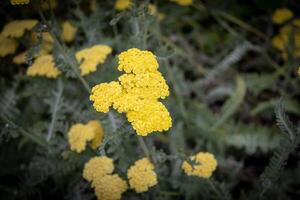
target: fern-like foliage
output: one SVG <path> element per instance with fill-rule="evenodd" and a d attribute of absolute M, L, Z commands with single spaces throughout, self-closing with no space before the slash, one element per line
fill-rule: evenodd
<path fill-rule="evenodd" d="M 284 135 L 280 145 L 275 152 L 268 165 L 265 169 L 261 176 L 263 190 L 261 194 L 263 198 L 265 192 L 273 188 L 277 181 L 280 177 L 281 171 L 283 170 L 287 160 L 290 154 L 294 152 L 299 144 L 300 140 L 300 131 L 296 129 L 292 123 L 290 122 L 289 118 L 285 113 L 282 105 L 282 101 L 276 106 L 275 111 L 277 122 L 277 124 Z"/>

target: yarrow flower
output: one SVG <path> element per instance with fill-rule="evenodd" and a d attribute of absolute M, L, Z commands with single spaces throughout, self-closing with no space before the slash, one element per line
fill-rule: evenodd
<path fill-rule="evenodd" d="M 99 200 L 117 200 L 121 199 L 122 193 L 124 193 L 128 188 L 126 181 L 125 181 L 116 174 L 112 174 L 114 169 L 113 160 L 105 156 L 100 156 L 102 157 L 95 157 L 91 159 L 85 164 L 83 172 L 83 176 L 87 181 L 91 182 L 92 187 L 95 189 L 96 196 L 97 196 Z"/>
<path fill-rule="evenodd" d="M 286 8 L 279 8 L 281 9 L 277 9 L 272 16 L 272 22 L 275 24 L 281 24 L 292 18 L 294 16 L 293 12 Z"/>
<path fill-rule="evenodd" d="M 114 170 L 114 166 L 113 161 L 112 159 L 105 156 L 100 156 L 102 157 L 94 157 L 87 162 L 84 167 L 83 173 L 83 177 L 88 181 L 91 182 L 97 178 L 98 177 L 103 177 L 104 175 L 111 174 Z"/>
<path fill-rule="evenodd" d="M 11 38 L 3 37 L 5 36 L 0 35 L 0 57 L 4 57 L 10 54 L 11 54 L 15 53 L 16 49 L 17 49 L 18 45 L 17 41 Z"/>
<path fill-rule="evenodd" d="M 48 78 L 57 78 L 61 73 L 55 66 L 54 59 L 52 55 L 48 54 L 44 55 L 42 55 L 36 58 L 33 63 L 27 70 L 27 75 L 30 76 L 44 76 Z"/>
<path fill-rule="evenodd" d="M 182 168 L 184 171 L 188 176 L 196 176 L 204 178 L 209 178 L 215 170 L 217 166 L 217 162 L 213 154 L 206 152 L 200 152 L 194 156 L 192 156 L 191 155 L 190 160 L 196 164 L 192 165 L 186 161 L 183 162 L 182 167 Z"/>
<path fill-rule="evenodd" d="M 82 50 L 81 50 L 76 53 L 76 58 L 78 62 L 82 62 L 80 66 L 81 74 L 82 76 L 87 75 L 91 73 L 92 72 L 96 71 L 98 63 L 99 64 L 103 64 L 107 57 L 112 51 L 111 47 L 110 47 L 106 45 L 96 45 Z"/>
<path fill-rule="evenodd" d="M 68 42 L 72 42 L 74 39 L 77 32 L 77 28 L 72 25 L 69 21 L 65 21 L 62 25 L 62 32 L 61 37 L 63 41 Z"/>
<path fill-rule="evenodd" d="M 10 1 L 12 5 L 16 5 L 29 4 L 30 2 L 30 0 L 12 0 Z"/>
<path fill-rule="evenodd" d="M 148 158 L 144 158 L 135 162 L 134 165 L 130 167 L 127 173 L 127 174 L 129 181 L 130 187 L 136 191 L 138 193 L 146 192 L 151 187 L 155 186 L 157 183 L 157 176 L 154 170 L 154 165 L 150 162 Z"/>
<path fill-rule="evenodd" d="M 132 0 L 117 0 L 115 4 L 115 9 L 118 10 L 125 10 L 131 7 L 132 3 Z"/>
<path fill-rule="evenodd" d="M 3 30 L 2 31 L 1 35 L 5 37 L 19 38 L 23 36 L 25 32 L 26 31 L 30 30 L 39 22 L 36 20 L 26 19 L 28 20 L 18 20 L 12 21 L 4 26 Z"/>
<path fill-rule="evenodd" d="M 187 6 L 192 5 L 193 1 L 194 0 L 170 0 L 173 2 L 177 3 L 179 5 L 183 6 Z"/>
<path fill-rule="evenodd" d="M 79 153 L 85 150 L 88 142 L 91 142 L 91 147 L 94 149 L 98 148 L 101 145 L 103 137 L 103 130 L 100 122 L 96 120 L 93 120 L 86 124 L 87 125 L 81 124 L 76 124 L 72 126 L 68 133 L 68 138 L 71 150 L 76 152 Z"/>
<path fill-rule="evenodd" d="M 169 88 L 163 76 L 158 70 L 159 65 L 154 55 L 149 51 L 143 51 L 136 48 L 133 48 L 121 53 L 118 57 L 119 61 L 118 70 L 126 73 L 119 77 L 118 81 L 113 81 L 109 83 L 102 83 L 93 87 L 90 99 L 93 103 L 94 108 L 99 112 L 108 112 L 111 106 L 119 112 L 122 113 L 126 113 L 128 120 L 139 135 L 145 136 L 154 131 L 160 131 L 160 132 L 168 130 L 172 124 L 172 120 L 167 109 L 158 99 L 163 99 L 169 96 Z"/>

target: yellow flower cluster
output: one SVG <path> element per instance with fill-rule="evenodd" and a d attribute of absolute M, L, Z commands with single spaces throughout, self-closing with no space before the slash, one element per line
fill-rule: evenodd
<path fill-rule="evenodd" d="M 25 32 L 26 31 L 30 30 L 39 22 L 36 20 L 28 19 L 26 20 L 16 20 L 12 21 L 4 26 L 3 30 L 2 31 L 1 35 L 5 37 L 19 38 L 23 36 Z"/>
<path fill-rule="evenodd" d="M 118 174 L 112 174 L 114 170 L 113 160 L 105 156 L 100 156 L 102 157 L 95 157 L 89 160 L 85 165 L 83 172 L 83 176 L 87 181 L 91 182 L 92 187 L 95 188 L 95 192 L 98 199 L 105 200 L 117 200 L 121 199 L 122 194 L 128 189 L 127 183 L 121 178 L 120 178 Z"/>
<path fill-rule="evenodd" d="M 12 5 L 16 5 L 25 4 L 29 4 L 30 2 L 30 0 L 12 0 L 10 1 Z"/>
<path fill-rule="evenodd" d="M 300 66 L 298 69 L 298 74 L 300 77 Z"/>
<path fill-rule="evenodd" d="M 115 4 L 115 9 L 118 10 L 125 10 L 131 7 L 132 3 L 132 0 L 117 0 Z"/>
<path fill-rule="evenodd" d="M 169 0 L 176 3 L 179 5 L 184 6 L 188 6 L 193 4 L 193 0 Z"/>
<path fill-rule="evenodd" d="M 82 62 L 80 65 L 81 75 L 87 75 L 91 73 L 91 72 L 95 72 L 97 68 L 97 65 L 100 64 L 104 63 L 107 57 L 112 51 L 111 47 L 106 45 L 95 45 L 89 48 L 86 48 L 77 52 L 75 56 L 76 56 L 76 58 L 79 63 Z"/>
<path fill-rule="evenodd" d="M 292 18 L 294 16 L 293 12 L 286 8 L 279 8 L 281 9 L 277 9 L 272 16 L 272 22 L 275 24 L 281 24 Z"/>
<path fill-rule="evenodd" d="M 136 191 L 137 193 L 141 193 L 147 191 L 151 187 L 156 185 L 157 183 L 157 176 L 154 170 L 154 165 L 150 162 L 148 158 L 144 158 L 135 162 L 135 164 L 129 168 L 127 174 L 129 181 L 130 187 Z"/>
<path fill-rule="evenodd" d="M 11 38 L 3 37 L 5 36 L 0 35 L 0 57 L 4 57 L 10 54 L 13 54 L 16 50 L 18 46 L 18 45 L 17 41 Z"/>
<path fill-rule="evenodd" d="M 48 78 L 57 78 L 61 73 L 55 66 L 54 59 L 52 55 L 48 54 L 44 55 L 39 56 L 27 70 L 27 75 L 30 76 L 44 76 Z"/>
<path fill-rule="evenodd" d="M 75 38 L 75 36 L 77 32 L 77 27 L 74 27 L 69 21 L 65 21 L 62 25 L 62 30 L 61 37 L 63 41 L 68 42 L 72 42 Z"/>
<path fill-rule="evenodd" d="M 143 51 L 136 48 L 133 48 L 121 53 L 118 57 L 120 62 L 117 70 L 126 72 L 127 73 L 119 77 L 119 81 L 113 81 L 109 83 L 102 83 L 93 87 L 91 97 L 90 95 L 90 100 L 94 102 L 93 107 L 99 112 L 108 112 L 110 105 L 119 112 L 126 114 L 128 120 L 139 135 L 145 136 L 154 131 L 160 131 L 160 132 L 168 130 L 172 124 L 172 120 L 167 109 L 159 100 L 169 96 L 169 89 L 163 76 L 158 70 L 159 66 L 155 56 L 149 51 Z"/>
<path fill-rule="evenodd" d="M 68 138 L 71 150 L 76 152 L 79 153 L 85 150 L 87 142 L 91 142 L 91 148 L 96 149 L 101 145 L 104 133 L 103 129 L 100 122 L 96 120 L 91 120 L 93 121 L 89 121 L 86 125 L 82 124 L 76 124 L 72 126 L 68 133 Z"/>
<path fill-rule="evenodd" d="M 287 47 L 290 45 L 294 46 L 293 47 L 293 56 L 299 59 L 300 55 L 300 19 L 295 19 L 281 27 L 278 34 L 272 38 L 272 46 L 280 51 L 284 59 L 287 59 L 288 54 Z M 293 17 L 293 13 L 290 10 L 286 9 L 280 9 L 275 12 L 275 13 L 272 18 L 274 23 L 280 24 Z M 281 16 L 281 18 L 278 17 Z M 289 13 L 291 14 L 286 14 Z"/>
<path fill-rule="evenodd" d="M 209 178 L 215 170 L 217 166 L 217 162 L 213 154 L 206 152 L 200 152 L 194 156 L 191 156 L 190 159 L 193 162 L 195 162 L 195 165 L 192 166 L 191 164 L 186 161 L 183 162 L 182 167 L 182 168 L 187 175 L 190 176 L 196 176 L 204 178 Z"/>

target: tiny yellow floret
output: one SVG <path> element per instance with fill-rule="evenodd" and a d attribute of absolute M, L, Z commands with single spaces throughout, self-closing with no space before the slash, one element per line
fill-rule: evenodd
<path fill-rule="evenodd" d="M 17 64 L 18 65 L 26 63 L 26 57 L 27 51 L 23 52 L 17 55 L 13 58 L 13 63 Z"/>
<path fill-rule="evenodd" d="M 42 55 L 36 58 L 33 63 L 27 70 L 27 75 L 30 76 L 44 76 L 48 78 L 57 78 L 61 73 L 55 66 L 54 60 L 53 56 L 49 54 L 44 54 L 46 55 Z"/>
<path fill-rule="evenodd" d="M 2 31 L 1 35 L 5 37 L 19 38 L 23 36 L 25 32 L 26 31 L 30 30 L 39 22 L 36 20 L 26 19 L 28 20 L 18 20 L 12 21 L 4 26 L 3 30 Z"/>
<path fill-rule="evenodd" d="M 136 191 L 138 193 L 146 192 L 151 187 L 155 186 L 157 183 L 157 176 L 154 170 L 154 165 L 150 162 L 148 158 L 144 158 L 135 162 L 134 165 L 130 167 L 127 173 L 127 174 L 129 181 L 130 187 Z"/>
<path fill-rule="evenodd" d="M 62 33 L 61 37 L 63 41 L 68 42 L 72 42 L 75 38 L 75 36 L 77 32 L 77 27 L 73 26 L 69 21 L 65 21 L 62 26 Z"/>
<path fill-rule="evenodd" d="M 286 8 L 280 8 L 276 10 L 272 16 L 272 22 L 275 24 L 281 24 L 292 18 L 294 16 L 293 12 Z"/>
<path fill-rule="evenodd" d="M 102 156 L 98 157 L 94 157 L 87 162 L 84 167 L 83 173 L 83 177 L 88 181 L 91 182 L 97 178 L 97 179 L 101 178 L 105 175 L 110 174 L 113 172 L 114 168 L 113 161 L 112 159 L 105 156 Z"/>
<path fill-rule="evenodd" d="M 76 54 L 76 58 L 79 63 L 81 63 L 80 65 L 81 75 L 87 75 L 91 73 L 91 72 L 95 72 L 97 68 L 97 65 L 100 64 L 104 63 L 108 55 L 111 54 L 112 50 L 110 46 L 106 45 L 96 45 L 89 48 L 86 48 L 77 52 Z"/>
<path fill-rule="evenodd" d="M 117 10 L 121 10 L 119 11 L 125 10 L 131 7 L 132 5 L 132 0 L 117 0 L 115 4 L 115 9 Z"/>
<path fill-rule="evenodd" d="M 190 160 L 195 163 L 193 166 L 189 163 L 186 161 L 183 162 L 182 167 L 182 168 L 184 171 L 188 176 L 196 176 L 204 178 L 209 178 L 215 170 L 217 166 L 217 161 L 214 156 L 213 154 L 206 152 L 200 152 L 194 156 L 192 156 L 191 155 Z"/>
<path fill-rule="evenodd" d="M 12 5 L 18 5 L 29 4 L 30 2 L 30 0 L 12 0 L 10 1 Z"/>

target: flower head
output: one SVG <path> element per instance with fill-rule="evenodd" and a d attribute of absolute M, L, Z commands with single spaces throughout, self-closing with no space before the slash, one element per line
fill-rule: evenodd
<path fill-rule="evenodd" d="M 115 9 L 118 10 L 124 10 L 130 8 L 132 4 L 132 0 L 117 0 L 115 4 Z"/>
<path fill-rule="evenodd" d="M 113 161 L 112 159 L 105 156 L 101 156 L 99 157 L 94 157 L 87 162 L 84 167 L 83 173 L 83 177 L 88 181 L 91 182 L 97 178 L 101 178 L 105 175 L 110 174 L 113 172 L 114 168 Z"/>
<path fill-rule="evenodd" d="M 10 1 L 12 5 L 16 5 L 29 4 L 30 2 L 30 0 L 12 0 Z"/>
<path fill-rule="evenodd" d="M 68 133 L 69 142 L 71 149 L 71 150 L 75 151 L 79 153 L 85 150 L 88 142 L 91 142 L 91 147 L 94 149 L 98 148 L 101 145 L 103 137 L 103 130 L 100 122 L 96 120 L 92 120 L 85 125 L 83 124 L 76 124 L 72 126 Z"/>
<path fill-rule="evenodd" d="M 21 53 L 20 53 L 13 58 L 13 63 L 18 64 L 18 65 L 26 63 L 26 56 L 27 52 L 26 51 Z"/>
<path fill-rule="evenodd" d="M 89 100 L 94 101 L 94 108 L 100 112 L 108 112 L 110 105 L 119 112 L 122 113 L 126 113 L 128 120 L 139 135 L 145 136 L 155 131 L 166 131 L 172 126 L 172 120 L 168 111 L 164 105 L 158 99 L 163 99 L 169 96 L 169 88 L 163 76 L 158 70 L 158 63 L 155 56 L 149 51 L 144 51 L 134 48 L 121 53 L 119 56 L 119 63 L 118 70 L 127 72 L 118 78 L 119 81 L 113 81 L 109 83 L 102 83 L 93 87 L 91 96 Z"/>
<path fill-rule="evenodd" d="M 54 59 L 52 55 L 48 54 L 44 55 L 42 55 L 36 58 L 32 65 L 27 69 L 27 75 L 30 76 L 44 76 L 48 78 L 57 78 L 61 73 L 55 66 Z"/>
<path fill-rule="evenodd" d="M 13 54 L 16 50 L 18 46 L 18 45 L 17 41 L 11 38 L 4 37 L 0 35 L 0 57 L 5 57 L 6 55 Z"/>
<path fill-rule="evenodd" d="M 2 31 L 1 35 L 5 37 L 9 37 L 18 38 L 22 37 L 24 35 L 25 31 L 30 30 L 39 22 L 36 20 L 32 20 L 28 19 L 26 20 L 16 20 L 9 23 L 5 25 Z"/>
<path fill-rule="evenodd" d="M 170 0 L 174 2 L 175 2 L 179 5 L 184 6 L 188 6 L 192 4 L 193 2 L 193 0 Z"/>
<path fill-rule="evenodd" d="M 197 176 L 205 178 L 209 178 L 215 170 L 217 166 L 217 162 L 213 154 L 206 152 L 200 152 L 194 156 L 190 157 L 191 161 L 196 163 L 192 166 L 191 164 L 186 161 L 183 162 L 182 167 L 182 168 L 187 175 L 190 176 Z"/>
<path fill-rule="evenodd" d="M 294 16 L 293 12 L 286 8 L 279 8 L 281 9 L 277 9 L 272 16 L 272 22 L 275 24 L 281 24 L 290 19 Z"/>
<path fill-rule="evenodd" d="M 154 165 L 150 162 L 148 158 L 144 158 L 135 162 L 133 166 L 130 167 L 127 173 L 127 174 L 129 181 L 130 187 L 136 191 L 137 193 L 141 193 L 147 191 L 151 187 L 156 185 L 157 183 L 157 176 L 154 170 Z"/>
<path fill-rule="evenodd" d="M 99 64 L 103 64 L 107 57 L 112 51 L 111 47 L 110 47 L 106 45 L 96 45 L 82 50 L 81 50 L 76 53 L 76 58 L 78 62 L 82 62 L 80 66 L 81 74 L 82 75 L 86 75 L 92 72 L 96 71 L 98 63 Z"/>
<path fill-rule="evenodd" d="M 68 42 L 72 42 L 74 39 L 77 32 L 77 28 L 72 25 L 69 21 L 65 21 L 62 26 L 62 33 L 61 37 L 63 41 Z"/>
<path fill-rule="evenodd" d="M 96 179 L 93 183 L 94 188 L 95 186 L 95 192 L 98 199 L 105 200 L 120 200 L 122 195 L 128 188 L 126 181 L 125 181 L 118 176 L 120 175 L 115 174 L 113 175 L 106 175 L 100 178 L 96 178 Z"/>

